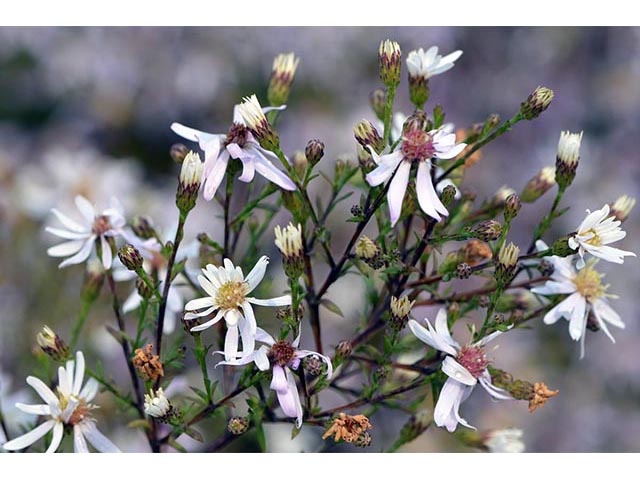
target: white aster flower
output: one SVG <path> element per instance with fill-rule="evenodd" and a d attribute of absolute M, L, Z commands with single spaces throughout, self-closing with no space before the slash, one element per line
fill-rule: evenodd
<path fill-rule="evenodd" d="M 365 177 L 370 186 L 377 186 L 391 179 L 391 183 L 387 195 L 392 227 L 400 217 L 404 196 L 407 188 L 412 164 L 417 163 L 416 184 L 416 191 L 420 208 L 428 215 L 439 221 L 442 215 L 448 215 L 448 211 L 439 199 L 431 179 L 432 158 L 449 159 L 456 157 L 466 147 L 465 143 L 455 144 L 456 137 L 454 133 L 448 133 L 448 129 L 442 128 L 428 132 L 415 128 L 406 129 L 396 150 L 387 154 L 379 155 L 371 149 L 372 157 L 378 166 Z"/>
<path fill-rule="evenodd" d="M 291 179 L 274 165 L 273 161 L 280 162 L 275 154 L 261 147 L 247 127 L 240 113 L 238 104 L 235 105 L 233 116 L 233 123 L 227 134 L 213 134 L 200 131 L 190 128 L 178 123 L 172 123 L 171 128 L 175 133 L 188 140 L 197 142 L 204 153 L 205 158 L 202 176 L 205 200 L 211 200 L 214 196 L 225 175 L 228 163 L 230 158 L 242 160 L 243 166 L 243 171 L 239 179 L 244 182 L 252 182 L 256 171 L 270 181 L 286 190 L 292 191 L 296 189 L 295 185 Z M 284 107 L 268 107 L 261 110 L 265 113 L 272 110 L 282 110 Z"/>
<path fill-rule="evenodd" d="M 489 432 L 484 439 L 484 445 L 488 448 L 491 453 L 521 453 L 525 451 L 525 443 L 522 441 L 523 431 L 516 428 L 507 428 L 509 429 L 494 430 Z"/>
<path fill-rule="evenodd" d="M 575 269 L 570 258 L 551 256 L 546 258 L 554 265 L 554 271 L 550 280 L 546 282 L 544 286 L 533 288 L 531 292 L 542 295 L 558 295 L 565 294 L 569 296 L 545 314 L 543 322 L 548 325 L 556 323 L 559 319 L 564 318 L 569 321 L 569 332 L 572 339 L 580 342 L 581 353 L 580 358 L 584 357 L 584 343 L 588 317 L 592 313 L 599 328 L 615 343 L 615 341 L 607 326 L 607 322 L 619 328 L 626 328 L 620 316 L 610 307 L 606 299 L 616 296 L 606 293 L 608 286 L 602 284 L 603 275 L 595 270 L 593 266 L 594 262 L 590 262 L 580 270 Z M 537 241 L 536 246 L 539 251 L 546 250 L 547 246 L 543 241 Z"/>
<path fill-rule="evenodd" d="M 438 46 L 432 46 L 425 52 L 422 48 L 409 52 L 407 59 L 407 66 L 410 77 L 418 77 L 426 79 L 445 72 L 453 68 L 455 61 L 464 53 L 460 50 L 455 51 L 446 56 L 438 55 Z"/>
<path fill-rule="evenodd" d="M 245 277 L 240 266 L 235 267 L 230 259 L 224 259 L 224 266 L 216 267 L 210 264 L 202 270 L 203 274 L 198 276 L 198 282 L 209 296 L 189 301 L 184 309 L 197 313 L 185 313 L 185 319 L 190 319 L 207 316 L 218 310 L 212 319 L 191 329 L 191 331 L 202 331 L 217 323 L 221 318 L 225 319 L 227 329 L 224 350 L 226 360 L 232 360 L 236 358 L 238 351 L 238 335 L 242 338 L 243 349 L 242 356 L 247 355 L 254 351 L 256 330 L 257 326 L 253 310 L 252 304 L 266 306 L 283 306 L 291 304 L 291 295 L 286 295 L 269 299 L 257 299 L 247 295 L 254 290 L 263 279 L 269 261 L 268 257 L 262 256 L 249 274 Z"/>
<path fill-rule="evenodd" d="M 69 257 L 60 264 L 59 269 L 70 265 L 82 263 L 89 257 L 96 242 L 100 241 L 101 251 L 101 260 L 105 269 L 111 269 L 113 253 L 108 239 L 126 235 L 123 230 L 125 223 L 124 213 L 121 205 L 115 197 L 112 198 L 110 208 L 98 213 L 94 207 L 85 197 L 78 195 L 75 199 L 75 203 L 83 218 L 81 222 L 76 222 L 56 209 L 51 210 L 66 229 L 46 227 L 46 231 L 69 241 L 47 249 L 48 255 L 54 257 Z"/>
<path fill-rule="evenodd" d="M 610 215 L 610 206 L 606 204 L 600 209 L 593 212 L 587 209 L 587 215 L 578 228 L 576 233 L 570 237 L 568 243 L 570 248 L 577 250 L 580 257 L 576 265 L 579 270 L 585 266 L 584 256 L 586 252 L 594 256 L 610 262 L 622 264 L 625 256 L 637 256 L 632 252 L 622 250 L 608 245 L 625 238 L 626 234 L 620 227 L 621 222 L 616 220 L 614 216 Z"/>
<path fill-rule="evenodd" d="M 272 368 L 272 379 L 270 388 L 276 392 L 280 406 L 287 417 L 296 418 L 296 427 L 301 428 L 303 412 L 295 380 L 291 370 L 297 370 L 302 359 L 308 356 L 316 356 L 327 365 L 327 379 L 331 378 L 333 371 L 331 360 L 325 356 L 313 351 L 299 349 L 300 335 L 291 343 L 284 340 L 276 340 L 261 328 L 256 328 L 256 340 L 265 344 L 244 357 L 220 362 L 216 365 L 245 365 L 253 362 L 262 372 Z"/>
<path fill-rule="evenodd" d="M 166 417 L 172 412 L 172 407 L 162 388 L 158 388 L 155 392 L 152 389 L 149 394 L 145 394 L 144 410 L 146 414 L 152 417 L 161 419 Z"/>
<path fill-rule="evenodd" d="M 108 453 L 116 453 L 121 451 L 96 428 L 95 421 L 91 415 L 91 411 L 96 408 L 91 402 L 97 393 L 99 386 L 98 382 L 93 378 L 89 379 L 83 388 L 85 364 L 83 353 L 79 351 L 76 355 L 76 361 L 68 360 L 65 367 L 60 366 L 58 370 L 58 386 L 55 393 L 41 380 L 32 376 L 27 377 L 27 382 L 34 389 L 46 404 L 30 405 L 19 403 L 15 406 L 28 414 L 46 417 L 46 421 L 29 432 L 11 440 L 2 446 L 7 450 L 21 450 L 33 444 L 53 429 L 52 442 L 47 449 L 47 453 L 53 453 L 59 448 L 66 427 L 73 428 L 74 448 L 75 453 L 89 453 L 87 441 L 98 451 Z"/>
<path fill-rule="evenodd" d="M 455 431 L 458 422 L 469 428 L 476 429 L 459 415 L 460 404 L 468 398 L 476 385 L 478 381 L 491 396 L 497 399 L 507 400 L 512 398 L 506 391 L 493 385 L 487 368 L 490 363 L 483 350 L 486 344 L 503 332 L 495 332 L 485 337 L 478 342 L 461 347 L 451 336 L 448 329 L 446 310 L 440 309 L 437 315 L 434 329 L 428 319 L 426 319 L 428 330 L 414 320 L 410 320 L 408 325 L 413 334 L 420 340 L 430 346 L 447 354 L 442 364 L 442 371 L 449 376 L 443 387 L 434 410 L 434 422 L 440 427 L 446 427 L 449 432 Z"/>

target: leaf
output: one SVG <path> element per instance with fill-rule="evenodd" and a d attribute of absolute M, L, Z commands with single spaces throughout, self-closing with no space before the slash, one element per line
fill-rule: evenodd
<path fill-rule="evenodd" d="M 323 306 L 330 311 L 343 318 L 344 318 L 344 314 L 341 310 L 335 303 L 328 299 L 324 299 L 320 302 L 322 306 Z"/>
<path fill-rule="evenodd" d="M 301 428 L 299 428 L 294 424 L 291 435 L 291 440 L 295 439 L 299 434 L 301 432 Z"/>
<path fill-rule="evenodd" d="M 145 419 L 137 419 L 128 423 L 126 427 L 134 429 L 138 428 L 143 429 L 147 429 L 147 431 L 150 427 L 149 422 Z"/>
<path fill-rule="evenodd" d="M 182 453 L 188 453 L 185 447 L 178 443 L 177 440 L 170 436 L 168 440 L 168 444 L 174 448 Z"/>
<path fill-rule="evenodd" d="M 203 442 L 203 438 L 200 432 L 199 432 L 192 427 L 187 427 L 184 432 L 184 433 L 192 438 L 197 441 L 202 443 Z"/>

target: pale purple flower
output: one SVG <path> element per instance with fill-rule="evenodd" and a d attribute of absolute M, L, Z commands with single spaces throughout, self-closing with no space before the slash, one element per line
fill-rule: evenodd
<path fill-rule="evenodd" d="M 575 341 L 580 341 L 580 358 L 584 358 L 584 343 L 589 314 L 592 313 L 598 327 L 615 343 L 615 339 L 611 334 L 607 326 L 607 322 L 619 328 L 626 328 L 621 318 L 609 305 L 606 297 L 616 297 L 606 292 L 608 286 L 602 284 L 602 275 L 594 269 L 594 262 L 588 262 L 580 271 L 574 268 L 571 257 L 565 257 L 551 256 L 546 258 L 554 265 L 554 271 L 550 280 L 546 282 L 544 286 L 532 288 L 531 292 L 542 295 L 569 295 L 546 313 L 543 322 L 548 325 L 556 323 L 559 319 L 564 318 L 569 322 L 569 331 L 571 338 Z M 540 252 L 548 248 L 544 242 L 538 241 L 535 245 Z"/>
<path fill-rule="evenodd" d="M 32 445 L 53 429 L 52 439 L 46 453 L 54 453 L 60 445 L 64 434 L 65 426 L 73 429 L 74 445 L 74 452 L 79 453 L 89 453 L 87 441 L 98 451 L 106 453 L 116 453 L 121 451 L 97 429 L 91 413 L 97 407 L 91 403 L 98 391 L 99 383 L 91 377 L 83 386 L 84 380 L 85 362 L 83 353 L 79 351 L 76 355 L 76 361 L 68 360 L 65 367 L 60 366 L 58 370 L 58 385 L 55 393 L 41 380 L 32 376 L 27 377 L 27 383 L 32 386 L 45 403 L 36 405 L 30 405 L 19 403 L 15 407 L 29 414 L 45 417 L 45 421 L 30 431 L 3 444 L 4 450 L 20 450 Z"/>
<path fill-rule="evenodd" d="M 257 326 L 252 304 L 266 306 L 283 306 L 291 304 L 291 295 L 286 295 L 269 299 L 258 299 L 248 296 L 258 285 L 264 277 L 269 260 L 267 256 L 262 256 L 248 275 L 245 277 L 240 266 L 234 266 L 230 259 L 224 259 L 224 266 L 218 267 L 209 264 L 202 271 L 203 275 L 198 275 L 198 281 L 208 296 L 192 300 L 185 306 L 186 311 L 197 312 L 185 314 L 185 319 L 192 319 L 207 316 L 217 311 L 212 319 L 191 329 L 191 331 L 202 331 L 216 324 L 220 319 L 224 318 L 227 326 L 224 350 L 226 360 L 233 360 L 237 357 L 239 335 L 242 340 L 243 348 L 242 357 L 254 351 L 256 330 Z"/>
<path fill-rule="evenodd" d="M 442 371 L 449 376 L 440 393 L 434 412 L 434 422 L 440 427 L 446 427 L 449 432 L 454 432 L 459 422 L 469 428 L 476 429 L 459 415 L 459 407 L 470 395 L 477 383 L 480 383 L 483 387 L 493 398 L 507 400 L 512 398 L 506 391 L 493 385 L 487 368 L 490 362 L 485 355 L 484 348 L 487 343 L 499 336 L 502 332 L 495 332 L 474 343 L 462 347 L 452 338 L 447 326 L 447 315 L 445 309 L 440 309 L 437 315 L 434 329 L 428 319 L 425 319 L 428 328 L 425 328 L 413 319 L 409 321 L 408 325 L 413 334 L 420 340 L 430 346 L 447 354 L 442 364 Z"/>
<path fill-rule="evenodd" d="M 331 378 L 333 371 L 331 360 L 327 357 L 316 352 L 308 350 L 302 350 L 298 348 L 300 341 L 300 334 L 292 343 L 282 340 L 277 341 L 263 329 L 257 327 L 256 340 L 265 344 L 258 349 L 240 358 L 220 362 L 216 365 L 245 365 L 253 362 L 262 372 L 272 368 L 272 379 L 270 388 L 276 392 L 280 406 L 287 417 L 296 418 L 296 427 L 301 428 L 303 412 L 295 380 L 291 369 L 297 370 L 302 359 L 309 356 L 315 356 L 321 359 L 327 366 L 327 379 Z"/>
<path fill-rule="evenodd" d="M 453 68 L 455 61 L 464 53 L 460 50 L 455 51 L 445 56 L 438 55 L 438 46 L 432 46 L 425 52 L 422 48 L 409 52 L 406 62 L 409 74 L 412 77 L 428 79 L 433 76 L 443 73 Z"/>
<path fill-rule="evenodd" d="M 445 128 L 441 128 L 427 132 L 418 128 L 405 129 L 402 138 L 394 152 L 378 155 L 375 151 L 371 151 L 374 160 L 378 166 L 365 177 L 370 186 L 377 186 L 391 179 L 387 197 L 390 213 L 391 225 L 395 225 L 400 217 L 402 205 L 408 184 L 412 165 L 417 163 L 416 182 L 416 191 L 420 208 L 428 215 L 437 220 L 441 220 L 441 215 L 448 216 L 448 211 L 439 198 L 431 178 L 432 158 L 449 159 L 456 157 L 467 145 L 463 143 L 455 144 L 456 136 Z"/>
<path fill-rule="evenodd" d="M 626 234 L 620 227 L 621 222 L 612 215 L 610 215 L 610 206 L 605 203 L 604 207 L 593 212 L 587 209 L 587 215 L 578 228 L 576 234 L 570 236 L 568 243 L 570 248 L 577 250 L 580 257 L 576 265 L 579 270 L 585 266 L 584 256 L 586 252 L 594 256 L 610 262 L 622 264 L 625 256 L 636 256 L 634 252 L 626 251 L 609 246 L 610 243 L 616 242 L 625 238 Z"/>
<path fill-rule="evenodd" d="M 117 198 L 112 197 L 110 207 L 102 212 L 97 212 L 93 205 L 85 197 L 78 195 L 75 199 L 75 203 L 83 218 L 79 222 L 72 219 L 56 209 L 51 210 L 65 228 L 46 227 L 46 231 L 64 239 L 68 240 L 47 250 L 48 255 L 54 257 L 69 257 L 60 264 L 59 269 L 67 266 L 84 262 L 90 255 L 96 242 L 100 242 L 101 250 L 101 260 L 106 271 L 112 267 L 113 253 L 108 239 L 126 235 L 124 231 L 125 221 L 123 209 Z"/>
<path fill-rule="evenodd" d="M 172 123 L 171 128 L 175 133 L 188 140 L 197 142 L 204 153 L 205 159 L 204 164 L 203 179 L 204 199 L 211 200 L 214 196 L 225 175 L 229 159 L 240 159 L 243 164 L 243 171 L 238 180 L 245 182 L 251 182 L 256 172 L 285 190 L 294 191 L 296 187 L 292 180 L 272 163 L 279 162 L 277 156 L 271 152 L 262 148 L 246 126 L 239 112 L 237 104 L 234 109 L 232 126 L 227 134 L 215 134 L 203 132 L 177 123 Z M 268 107 L 263 109 L 264 113 L 273 110 L 283 110 L 285 106 L 280 107 Z"/>

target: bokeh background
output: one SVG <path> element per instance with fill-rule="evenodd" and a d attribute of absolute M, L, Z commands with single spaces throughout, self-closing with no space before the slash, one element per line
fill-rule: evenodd
<path fill-rule="evenodd" d="M 230 28 L 0 28 L 0 400 L 11 432 L 24 420 L 11 406 L 16 400 L 33 398 L 23 379 L 39 367 L 32 352 L 36 333 L 45 322 L 66 337 L 77 314 L 82 267 L 57 270 L 57 261 L 46 256 L 46 248 L 56 240 L 42 231 L 53 206 L 65 211 L 78 192 L 101 204 L 114 194 L 122 200 L 129 216 L 149 213 L 168 236 L 175 227 L 174 195 L 177 167 L 167 155 L 171 144 L 179 140 L 168 128 L 173 120 L 211 132 L 226 132 L 234 103 L 254 91 L 264 100 L 273 55 L 293 50 L 301 59 L 288 108 L 278 130 L 289 154 L 316 137 L 327 145 L 323 168 L 328 172 L 337 157 L 355 157 L 352 126 L 362 118 L 374 119 L 368 105 L 368 93 L 379 85 L 376 54 L 379 41 L 388 37 L 399 41 L 404 51 L 438 44 L 443 54 L 458 49 L 465 51 L 453 70 L 432 80 L 430 105 L 443 104 L 449 121 L 464 128 L 494 112 L 508 119 L 536 86 L 545 85 L 556 91 L 552 107 L 538 119 L 517 125 L 512 132 L 484 149 L 484 159 L 469 170 L 464 185 L 484 198 L 506 184 L 518 190 L 543 166 L 553 164 L 560 130 L 584 131 L 578 175 L 564 203 L 572 207 L 547 236 L 548 240 L 575 229 L 586 208 L 595 209 L 625 193 L 635 196 L 639 194 L 640 84 L 640 28 Z M 549 327 L 533 321 L 532 329 L 509 333 L 493 355 L 497 364 L 522 378 L 542 380 L 562 393 L 532 415 L 519 403 L 495 403 L 478 391 L 462 406 L 462 414 L 480 429 L 522 427 L 528 452 L 640 451 L 640 369 L 638 359 L 640 332 L 637 304 L 640 275 L 636 259 L 630 258 L 623 266 L 603 265 L 611 291 L 621 296 L 612 303 L 627 324 L 626 331 L 614 331 L 615 346 L 603 334 L 588 334 L 586 359 L 578 360 L 578 346 L 570 340 L 565 322 Z M 92 312 L 83 348 L 108 368 L 122 368 L 119 347 L 103 327 L 111 321 L 107 298 Z M 330 296 L 344 310 L 346 319 L 328 318 L 327 346 L 353 334 L 348 319 L 363 310 L 352 298 L 362 287 L 348 277 Z M 126 451 L 145 451 L 144 438 L 128 429 L 105 393 L 100 396 L 99 425 Z M 320 450 L 319 430 L 309 427 L 293 442 L 289 441 L 290 425 L 268 427 L 270 451 Z M 512 230 L 512 241 L 527 245 L 535 222 L 548 210 L 552 193 L 522 211 Z M 407 417 L 397 412 L 374 417 L 374 451 L 388 447 Z M 443 430 L 430 429 L 404 451 L 466 451 Z M 201 202 L 188 226 L 189 239 L 202 230 L 219 239 L 219 207 Z M 352 226 L 345 222 L 348 202 L 330 220 L 338 250 Z M 621 245 L 628 250 L 639 251 L 637 211 L 625 223 L 628 235 Z M 198 382 L 197 369 L 188 353 L 186 373 L 178 383 Z M 411 112 L 404 77 L 398 98 L 398 109 Z M 126 385 L 127 377 L 115 370 L 114 378 Z M 231 449 L 254 449 L 249 443 Z"/>

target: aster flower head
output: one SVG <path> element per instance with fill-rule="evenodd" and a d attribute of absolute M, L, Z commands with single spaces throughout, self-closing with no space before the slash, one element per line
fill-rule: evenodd
<path fill-rule="evenodd" d="M 456 144 L 455 134 L 442 127 L 428 132 L 420 128 L 405 128 L 401 141 L 395 151 L 380 156 L 371 147 L 370 150 L 377 167 L 366 176 L 367 182 L 372 186 L 377 186 L 389 180 L 390 184 L 387 196 L 392 226 L 396 224 L 400 216 L 412 165 L 417 163 L 416 184 L 416 191 L 420 208 L 428 215 L 436 220 L 440 220 L 442 215 L 448 215 L 448 211 L 439 198 L 431 179 L 432 158 L 449 159 L 456 157 L 465 147 L 464 143 Z"/>
<path fill-rule="evenodd" d="M 75 199 L 75 203 L 82 216 L 82 221 L 76 221 L 56 209 L 51 209 L 53 213 L 65 228 L 45 227 L 47 232 L 67 240 L 47 250 L 48 255 L 54 257 L 68 257 L 58 267 L 63 268 L 69 265 L 80 264 L 89 258 L 95 244 L 99 243 L 103 267 L 107 270 L 111 268 L 113 258 L 113 254 L 110 240 L 125 235 L 123 229 L 126 224 L 122 207 L 116 198 L 112 197 L 110 207 L 98 213 L 94 206 L 85 197 L 78 195 Z"/>
<path fill-rule="evenodd" d="M 149 394 L 145 394 L 144 409 L 145 413 L 149 416 L 163 420 L 169 419 L 173 412 L 173 408 L 170 402 L 166 396 L 162 388 L 158 388 L 155 392 L 152 389 Z"/>
<path fill-rule="evenodd" d="M 584 346 L 585 336 L 589 315 L 592 314 L 598 327 L 615 343 L 614 338 L 607 327 L 607 323 L 620 328 L 626 328 L 621 318 L 610 306 L 606 298 L 616 297 L 606 292 L 609 286 L 602 283 L 603 274 L 599 273 L 594 267 L 596 261 L 590 261 L 579 270 L 575 270 L 571 258 L 552 256 L 545 258 L 553 264 L 554 270 L 549 281 L 544 286 L 532 288 L 531 292 L 543 295 L 569 295 L 547 312 L 544 318 L 544 323 L 548 325 L 556 323 L 559 319 L 564 318 L 569 322 L 569 331 L 571 338 L 575 341 L 580 341 L 580 358 L 584 357 Z M 539 251 L 546 250 L 548 246 L 542 241 L 537 241 L 536 246 Z"/>
<path fill-rule="evenodd" d="M 242 357 L 254 352 L 257 327 L 252 305 L 273 306 L 286 306 L 291 305 L 291 295 L 286 295 L 269 299 L 258 299 L 248 295 L 257 287 L 264 277 L 269 260 L 267 256 L 262 256 L 249 274 L 245 277 L 241 268 L 235 265 L 228 259 L 224 259 L 224 266 L 218 267 L 210 264 L 201 270 L 203 274 L 198 276 L 198 281 L 208 296 L 190 301 L 184 308 L 190 313 L 185 313 L 185 319 L 190 319 L 209 316 L 215 312 L 213 318 L 192 328 L 192 332 L 205 330 L 224 318 L 227 328 L 224 351 L 226 361 L 234 360 L 238 353 L 238 345 L 239 335 L 242 340 L 243 348 Z"/>
<path fill-rule="evenodd" d="M 610 206 L 605 204 L 601 209 L 593 211 L 586 210 L 587 215 L 577 229 L 577 232 L 569 237 L 568 244 L 571 249 L 578 251 L 579 258 L 576 265 L 579 270 L 585 266 L 584 255 L 587 253 L 607 261 L 620 264 L 624 263 L 624 256 L 637 256 L 632 252 L 623 250 L 609 246 L 609 244 L 616 242 L 625 238 L 626 234 L 620 227 L 621 222 L 612 215 L 610 215 Z"/>
<path fill-rule="evenodd" d="M 455 51 L 445 56 L 439 55 L 437 46 L 433 46 L 426 50 L 421 48 L 411 51 L 407 57 L 407 66 L 410 77 L 415 77 L 427 79 L 431 77 L 445 72 L 453 68 L 455 61 L 464 53 L 460 50 Z"/>
<path fill-rule="evenodd" d="M 291 370 L 297 370 L 305 357 L 317 357 L 327 365 L 327 379 L 331 378 L 333 371 L 331 359 L 314 351 L 299 349 L 300 333 L 292 343 L 285 340 L 276 340 L 259 326 L 256 330 L 255 339 L 264 344 L 254 351 L 240 358 L 227 359 L 216 365 L 245 365 L 253 362 L 261 371 L 272 370 L 272 379 L 270 388 L 276 392 L 280 406 L 287 417 L 296 418 L 296 425 L 299 429 L 302 424 L 303 412 L 294 376 Z"/>
<path fill-rule="evenodd" d="M 448 431 L 453 432 L 459 423 L 469 428 L 476 429 L 459 415 L 459 408 L 462 402 L 468 398 L 476 385 L 480 383 L 483 387 L 493 398 L 506 400 L 512 398 L 506 391 L 493 385 L 487 368 L 490 362 L 485 353 L 484 346 L 503 332 L 496 332 L 489 335 L 477 342 L 462 346 L 454 340 L 449 332 L 446 313 L 445 309 L 440 309 L 436 318 L 435 329 L 426 318 L 427 329 L 414 320 L 410 320 L 408 325 L 413 334 L 420 340 L 430 346 L 447 354 L 442 364 L 442 371 L 449 377 L 443 386 L 434 411 L 434 422 L 441 427 L 446 427 Z"/>
<path fill-rule="evenodd" d="M 248 127 L 241 114 L 240 105 L 235 105 L 233 117 L 233 122 L 227 134 L 213 134 L 204 132 L 176 123 L 171 124 L 171 129 L 180 136 L 188 140 L 197 142 L 204 153 L 204 162 L 202 175 L 203 195 L 206 200 L 212 199 L 225 176 L 229 160 L 234 159 L 240 160 L 243 165 L 243 171 L 238 180 L 248 183 L 252 181 L 256 172 L 285 190 L 293 191 L 296 187 L 292 180 L 274 165 L 273 161 L 279 161 L 273 153 L 262 148 Z M 261 110 L 262 114 L 274 110 L 283 110 L 285 106 L 280 107 L 268 107 Z"/>
<path fill-rule="evenodd" d="M 85 362 L 83 353 L 79 351 L 76 355 L 76 360 L 69 360 L 64 367 L 60 366 L 58 370 L 58 385 L 54 393 L 44 382 L 37 378 L 32 376 L 27 377 L 27 383 L 32 387 L 45 403 L 36 405 L 16 404 L 17 408 L 26 413 L 44 417 L 45 421 L 31 431 L 11 440 L 3 445 L 4 450 L 21 450 L 33 444 L 53 429 L 52 439 L 46 453 L 54 453 L 60 445 L 64 435 L 65 427 L 72 429 L 74 438 L 74 452 L 79 453 L 85 453 L 89 451 L 87 441 L 98 451 L 106 453 L 116 453 L 120 450 L 96 428 L 95 420 L 90 413 L 97 407 L 91 403 L 98 391 L 99 385 L 95 379 L 91 378 L 83 386 L 84 380 Z"/>

